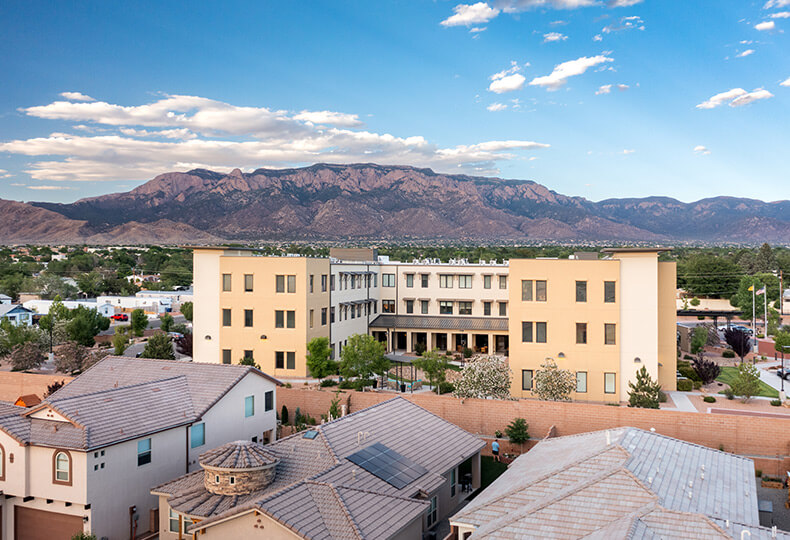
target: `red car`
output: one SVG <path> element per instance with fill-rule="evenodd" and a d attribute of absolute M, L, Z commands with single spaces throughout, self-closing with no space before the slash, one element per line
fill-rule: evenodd
<path fill-rule="evenodd" d="M 117 313 L 119 314 L 115 314 L 110 317 L 112 320 L 119 321 L 128 321 L 128 315 L 124 313 Z"/>

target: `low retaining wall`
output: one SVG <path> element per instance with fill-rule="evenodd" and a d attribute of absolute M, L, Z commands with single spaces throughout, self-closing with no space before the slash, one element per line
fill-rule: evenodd
<path fill-rule="evenodd" d="M 659 433 L 685 441 L 750 457 L 765 474 L 784 477 L 786 471 L 790 469 L 790 419 L 711 414 L 608 406 L 603 404 L 553 402 L 525 399 L 510 401 L 471 399 L 460 400 L 451 396 L 439 396 L 425 393 L 407 394 L 401 396 L 488 442 L 488 452 L 496 430 L 504 432 L 507 425 L 515 418 L 525 418 L 529 426 L 529 432 L 533 437 L 542 438 L 548 433 L 561 436 L 626 426 L 631 426 L 648 430 L 653 428 Z M 277 407 L 287 406 L 291 416 L 299 406 L 300 411 L 318 419 L 327 412 L 337 392 L 330 389 L 313 390 L 281 387 L 277 391 Z M 346 404 L 350 413 L 395 397 L 392 393 L 340 391 L 341 404 Z"/>

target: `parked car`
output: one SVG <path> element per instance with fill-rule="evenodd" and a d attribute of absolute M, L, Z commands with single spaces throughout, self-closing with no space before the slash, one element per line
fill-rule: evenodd
<path fill-rule="evenodd" d="M 780 368 L 776 370 L 776 374 L 779 378 L 787 380 L 788 379 L 788 375 L 790 375 L 790 369 L 786 368 L 784 369 Z"/>
<path fill-rule="evenodd" d="M 169 336 L 172 338 L 179 339 L 184 337 L 182 333 L 176 332 L 171 332 L 168 332 L 168 336 Z"/>
<path fill-rule="evenodd" d="M 127 314 L 123 313 L 117 313 L 119 314 L 115 314 L 110 317 L 112 320 L 119 321 L 128 321 L 129 318 Z"/>

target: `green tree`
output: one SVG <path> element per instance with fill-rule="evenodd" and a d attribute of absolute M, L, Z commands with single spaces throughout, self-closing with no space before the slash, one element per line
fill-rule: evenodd
<path fill-rule="evenodd" d="M 510 443 L 519 444 L 523 452 L 523 443 L 529 440 L 528 425 L 525 419 L 521 418 L 516 418 L 505 428 L 505 433 L 510 441 Z"/>
<path fill-rule="evenodd" d="M 171 331 L 174 324 L 174 318 L 168 313 L 166 313 L 161 316 L 160 321 L 160 326 L 162 331 L 167 332 Z"/>
<path fill-rule="evenodd" d="M 385 355 L 385 345 L 368 334 L 354 334 L 348 340 L 348 344 L 343 347 L 341 354 L 340 372 L 345 378 L 356 377 L 367 379 L 372 375 L 386 372 L 390 366 L 390 362 Z"/>
<path fill-rule="evenodd" d="M 442 353 L 437 348 L 423 353 L 421 357 L 413 361 L 413 365 L 418 369 L 422 370 L 428 378 L 431 386 L 439 394 L 441 383 L 446 382 L 446 371 L 449 367 L 449 359 Z"/>
<path fill-rule="evenodd" d="M 18 346 L 30 342 L 37 344 L 37 346 L 42 347 L 48 346 L 49 340 L 48 335 L 44 334 L 40 329 L 34 326 L 16 326 L 6 319 L 3 319 L 0 323 L 0 357 L 8 355 Z"/>
<path fill-rule="evenodd" d="M 189 321 L 193 321 L 193 302 L 183 302 L 180 307 L 181 312 L 185 318 L 185 319 Z"/>
<path fill-rule="evenodd" d="M 541 369 L 536 371 L 535 376 L 535 393 L 538 398 L 543 400 L 560 401 L 570 401 L 570 393 L 576 389 L 576 376 L 574 372 L 564 369 L 559 369 L 553 359 L 547 358 L 543 364 L 541 364 Z"/>
<path fill-rule="evenodd" d="M 691 342 L 691 353 L 695 355 L 703 351 L 708 342 L 708 328 L 704 325 L 700 325 L 695 327 L 692 333 Z"/>
<path fill-rule="evenodd" d="M 743 402 L 748 402 L 751 398 L 760 392 L 760 381 L 758 368 L 753 364 L 743 362 L 738 367 L 738 374 L 733 380 L 730 385 L 731 390 L 735 395 L 740 396 Z"/>
<path fill-rule="evenodd" d="M 778 270 L 778 263 L 770 244 L 764 243 L 759 249 L 755 257 L 754 262 L 756 272 L 769 273 Z"/>
<path fill-rule="evenodd" d="M 640 370 L 636 373 L 636 382 L 629 381 L 629 407 L 659 409 L 661 385 L 652 379 L 645 366 L 642 366 Z"/>
<path fill-rule="evenodd" d="M 318 337 L 312 339 L 307 345 L 306 365 L 312 377 L 323 379 L 337 372 L 337 362 L 331 359 L 331 350 L 328 337 Z"/>
<path fill-rule="evenodd" d="M 764 307 L 765 297 L 762 295 L 754 295 L 749 289 L 751 286 L 756 291 L 765 286 L 768 303 L 778 301 L 779 297 L 779 281 L 778 277 L 771 274 L 758 274 L 754 276 L 746 276 L 741 279 L 737 291 L 730 299 L 731 304 L 740 309 L 744 319 L 751 320 L 753 313 L 753 306 L 756 307 L 755 312 L 758 319 L 764 318 Z M 756 306 L 752 301 L 756 299 Z"/>
<path fill-rule="evenodd" d="M 330 407 L 327 414 L 327 419 L 330 421 L 341 417 L 340 399 L 338 395 L 330 402 Z"/>
<path fill-rule="evenodd" d="M 742 363 L 751 350 L 752 346 L 751 342 L 751 338 L 748 333 L 742 330 L 734 328 L 727 328 L 724 332 L 725 341 L 740 358 Z"/>
<path fill-rule="evenodd" d="M 95 297 L 104 292 L 103 283 L 103 279 L 100 273 L 95 270 L 81 275 L 76 278 L 77 285 L 82 292 L 89 297 Z"/>
<path fill-rule="evenodd" d="M 83 306 L 79 306 L 71 312 L 72 317 L 65 327 L 70 340 L 75 341 L 85 346 L 92 347 L 95 343 L 94 337 L 100 332 L 109 328 L 110 323 L 109 319 L 105 318 L 94 309 L 88 309 Z"/>
<path fill-rule="evenodd" d="M 283 425 L 287 425 L 289 420 L 289 413 L 288 409 L 286 405 L 283 405 L 281 411 L 281 422 Z"/>
<path fill-rule="evenodd" d="M 15 346 L 11 352 L 9 358 L 13 371 L 26 371 L 40 367 L 45 360 L 45 356 L 40 345 L 32 340 Z"/>
<path fill-rule="evenodd" d="M 790 331 L 786 330 L 784 331 L 776 333 L 774 338 L 775 346 L 774 344 L 775 349 L 778 353 L 782 353 L 786 354 L 790 357 Z"/>
<path fill-rule="evenodd" d="M 175 360 L 172 341 L 168 335 L 160 332 L 157 332 L 149 338 L 140 357 L 155 359 Z"/>
<path fill-rule="evenodd" d="M 240 359 L 238 363 L 240 365 L 253 367 L 260 370 L 260 366 L 255 362 L 254 358 L 245 356 Z"/>
<path fill-rule="evenodd" d="M 692 256 L 683 264 L 678 266 L 678 285 L 686 290 L 690 295 L 715 298 L 728 298 L 736 292 L 738 286 L 739 276 L 744 272 L 734 263 L 728 259 L 711 254 L 698 254 Z"/>
<path fill-rule="evenodd" d="M 64 321 L 72 319 L 72 314 L 70 310 L 66 308 L 60 296 L 56 295 L 54 298 L 49 310 L 48 315 L 52 317 L 56 321 Z"/>
<path fill-rule="evenodd" d="M 114 348 L 114 354 L 118 356 L 123 355 L 129 344 L 129 339 L 128 334 L 129 326 L 118 326 L 115 328 L 115 332 L 112 339 L 112 343 Z"/>
<path fill-rule="evenodd" d="M 95 363 L 101 356 L 97 355 L 88 348 L 76 342 L 68 342 L 60 348 L 58 353 L 55 358 L 55 366 L 58 372 L 74 375 L 80 373 Z"/>
<path fill-rule="evenodd" d="M 138 337 L 142 337 L 144 332 L 148 325 L 148 319 L 145 313 L 142 309 L 134 309 L 131 314 L 130 321 L 131 329 L 134 335 Z"/>

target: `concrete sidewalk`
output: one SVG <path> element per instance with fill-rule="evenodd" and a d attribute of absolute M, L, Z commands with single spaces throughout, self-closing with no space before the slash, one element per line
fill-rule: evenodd
<path fill-rule="evenodd" d="M 692 404 L 688 396 L 688 392 L 671 391 L 667 393 L 673 402 L 676 406 L 676 410 L 686 412 L 692 412 L 696 413 L 700 411 Z"/>

